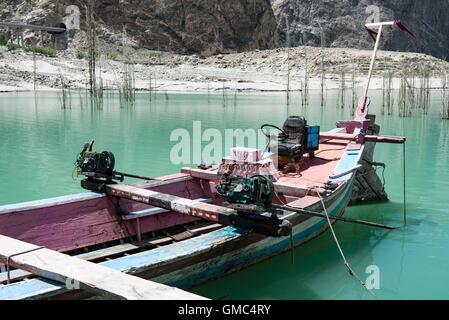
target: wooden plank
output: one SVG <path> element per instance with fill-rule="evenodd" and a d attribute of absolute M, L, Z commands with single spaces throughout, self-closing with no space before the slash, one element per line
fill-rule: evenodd
<path fill-rule="evenodd" d="M 95 260 L 108 258 L 114 256 L 123 254 L 134 250 L 138 250 L 140 247 L 134 244 L 130 243 L 124 243 L 126 244 L 122 244 L 89 252 L 74 256 L 77 258 L 89 261 L 95 261 Z"/>
<path fill-rule="evenodd" d="M 237 211 L 219 206 L 198 202 L 194 200 L 184 198 L 155 191 L 137 188 L 127 185 L 116 184 L 118 185 L 106 185 L 106 193 L 113 196 L 124 198 L 172 211 L 186 215 L 204 219 L 210 221 L 226 224 L 231 224 L 229 217 L 232 216 L 238 216 Z"/>
<path fill-rule="evenodd" d="M 169 244 L 174 240 L 170 237 L 162 237 L 140 242 L 127 243 L 114 246 L 89 252 L 77 255 L 74 256 L 78 258 L 89 261 L 95 261 L 131 252 L 132 251 Z M 216 230 L 224 226 L 220 224 L 211 224 L 204 226 L 188 228 L 186 229 L 194 236 Z M 16 269 L 10 271 L 10 278 L 12 282 L 16 282 L 28 278 L 36 276 L 24 270 Z M 3 271 L 0 275 L 0 284 L 6 284 L 7 280 L 7 273 Z"/>
<path fill-rule="evenodd" d="M 162 208 L 188 216 L 202 219 L 218 223 L 229 226 L 234 226 L 253 231 L 267 236 L 280 237 L 287 236 L 291 231 L 291 225 L 288 221 L 272 219 L 263 214 L 245 215 L 241 215 L 238 211 L 233 209 L 206 203 L 197 202 L 193 200 L 163 193 L 144 189 L 137 188 L 127 185 L 114 184 L 105 186 L 106 193 L 112 196 L 128 199 L 138 202 Z"/>
<path fill-rule="evenodd" d="M 181 260 L 192 256 L 196 253 L 209 251 L 213 248 L 217 247 L 228 241 L 236 240 L 243 234 L 249 233 L 242 230 L 237 230 L 229 227 L 181 242 L 170 244 L 169 247 L 162 247 L 140 253 L 133 255 L 99 263 L 101 265 L 123 272 L 134 274 L 139 274 L 146 270 L 154 268 L 161 264 L 170 264 L 170 261 Z M 21 300 L 28 299 L 45 299 L 58 294 L 62 294 L 67 292 L 67 288 L 62 284 L 48 281 L 41 278 L 36 278 L 29 281 L 18 283 L 3 287 L 0 291 L 0 300 L 6 300 L 17 299 Z"/>
<path fill-rule="evenodd" d="M 196 300 L 201 300 L 205 298 L 181 290 L 132 276 L 128 274 L 60 253 L 55 251 L 17 240 L 4 236 L 0 236 L 0 259 L 4 264 L 8 258 L 11 265 L 18 268 L 23 269 L 47 279 L 62 283 L 66 283 L 74 281 L 78 282 L 81 288 L 115 299 L 138 300 L 153 300 L 170 299 L 177 300 L 181 299 Z"/>
<path fill-rule="evenodd" d="M 217 170 L 204 170 L 200 169 L 188 168 L 181 168 L 181 172 L 191 175 L 193 178 L 197 178 L 201 179 L 214 181 L 215 180 L 219 180 L 223 177 L 217 173 Z"/>
<path fill-rule="evenodd" d="M 370 135 L 366 135 L 365 137 L 365 141 L 368 142 L 385 143 L 398 144 L 402 144 L 406 142 L 406 138 L 404 137 L 392 136 L 382 136 Z M 347 140 L 353 140 L 357 138 L 356 134 L 331 133 L 321 133 L 320 136 L 321 139 Z"/>
<path fill-rule="evenodd" d="M 189 232 L 190 232 L 195 235 L 196 235 L 212 231 L 216 230 L 225 226 L 221 225 L 222 224 L 212 224 L 206 226 L 195 228 L 187 228 Z"/>
<path fill-rule="evenodd" d="M 131 220 L 159 214 L 163 213 L 170 212 L 170 210 L 163 209 L 155 207 L 156 208 L 151 208 L 138 211 L 130 212 L 124 215 L 121 216 L 122 220 Z M 207 198 L 201 198 L 194 200 L 196 202 L 211 203 L 213 199 Z"/>
<path fill-rule="evenodd" d="M 405 137 L 389 136 L 374 136 L 368 135 L 365 137 L 365 141 L 370 142 L 382 143 L 397 144 L 403 144 L 406 142 L 406 138 Z"/>
<path fill-rule="evenodd" d="M 26 271 L 18 269 L 15 269 L 10 271 L 10 278 L 12 282 L 23 280 L 29 277 L 34 277 L 34 275 Z M 0 285 L 3 284 L 7 284 L 7 271 L 0 273 Z"/>
<path fill-rule="evenodd" d="M 139 250 L 144 249 L 150 247 L 155 247 L 173 242 L 173 239 L 169 237 L 162 237 L 158 238 L 140 242 L 128 243 L 118 245 L 85 253 L 73 256 L 84 260 L 90 261 L 94 261 L 111 257 L 126 253 L 135 250 Z M 10 271 L 10 277 L 11 281 L 16 282 L 30 277 L 34 277 L 34 274 L 19 269 Z M 7 272 L 2 272 L 0 275 L 0 283 L 7 283 Z"/>
<path fill-rule="evenodd" d="M 26 211 L 74 203 L 106 197 L 104 194 L 91 192 L 84 192 L 77 194 L 57 197 L 41 200 L 32 201 L 20 203 L 0 206 L 0 215 L 12 213 L 19 211 Z M 154 188 L 178 182 L 187 181 L 192 179 L 191 176 L 184 174 L 167 176 L 165 181 L 163 178 L 158 178 L 158 180 L 146 182 L 139 182 L 131 185 L 141 188 Z"/>

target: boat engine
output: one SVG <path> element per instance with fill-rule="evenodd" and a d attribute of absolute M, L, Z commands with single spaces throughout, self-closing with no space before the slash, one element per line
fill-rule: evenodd
<path fill-rule="evenodd" d="M 269 210 L 274 196 L 274 186 L 272 182 L 268 177 L 259 175 L 250 178 L 238 177 L 225 177 L 222 182 L 216 188 L 218 194 L 223 197 L 224 201 L 239 209 L 251 211 L 257 211 L 258 209 Z"/>
<path fill-rule="evenodd" d="M 104 151 L 100 153 L 93 151 L 93 147 L 94 141 L 91 142 L 84 145 L 84 147 L 78 156 L 75 162 L 75 171 L 77 175 L 83 175 L 88 178 L 81 182 L 81 186 L 86 189 L 94 191 L 100 191 L 102 185 L 116 183 L 112 180 L 116 180 L 121 182 L 125 179 L 123 175 L 114 171 L 115 163 L 115 158 L 113 153 L 108 151 Z"/>
<path fill-rule="evenodd" d="M 239 218 L 235 218 L 233 225 L 245 229 L 252 230 L 258 233 L 275 237 L 291 235 L 292 229 L 292 223 L 286 219 L 280 219 L 278 215 L 279 211 L 271 206 L 275 192 L 273 183 L 268 177 L 259 175 L 248 178 L 237 176 L 231 176 L 225 175 L 221 183 L 216 188 L 217 193 L 223 198 L 225 206 L 236 210 Z"/>

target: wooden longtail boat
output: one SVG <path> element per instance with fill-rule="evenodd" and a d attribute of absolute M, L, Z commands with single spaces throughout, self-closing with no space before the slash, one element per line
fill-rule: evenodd
<path fill-rule="evenodd" d="M 131 200 L 90 192 L 68 196 L 0 207 L 0 234 L 95 262 L 107 267 L 180 288 L 187 288 L 205 281 L 243 268 L 290 249 L 292 244 L 297 246 L 317 236 L 329 227 L 325 218 L 312 216 L 298 212 L 282 211 L 281 219 L 287 219 L 293 225 L 291 237 L 270 237 L 232 226 L 225 226 L 168 210 L 150 206 Z M 342 216 L 351 198 L 357 170 L 362 169 L 359 165 L 367 154 L 371 155 L 374 142 L 354 141 L 354 132 L 348 132 L 346 127 L 321 134 L 321 143 L 315 157 L 308 159 L 307 167 L 298 175 L 281 176 L 274 184 L 278 196 L 273 202 L 317 213 L 324 214 L 321 197 L 330 216 Z M 220 178 L 215 167 L 206 170 L 185 168 L 181 173 L 134 185 L 140 189 L 145 189 L 189 199 L 221 205 L 222 201 L 211 190 L 208 183 Z M 0 299 L 85 298 L 92 293 L 78 290 L 68 290 L 65 285 L 35 277 L 21 270 L 12 270 L 10 276 L 10 284 L 6 285 L 6 273 L 0 274 Z M 400 143 L 401 138 L 378 138 L 374 136 L 365 136 L 372 141 L 383 140 Z M 32 280 L 22 281 L 25 277 Z"/>
<path fill-rule="evenodd" d="M 132 185 L 110 184 L 101 190 L 107 193 L 90 192 L 19 204 L 0 206 L 0 235 L 5 236 L 96 263 L 105 267 L 178 288 L 188 288 L 208 280 L 239 270 L 286 251 L 318 236 L 330 226 L 329 221 L 335 222 L 342 216 L 351 200 L 356 202 L 365 199 L 385 200 L 386 196 L 379 180 L 372 167 L 374 146 L 378 143 L 404 143 L 406 139 L 399 137 L 380 137 L 374 116 L 368 116 L 368 98 L 364 97 L 359 105 L 355 120 L 338 122 L 335 129 L 319 134 L 319 148 L 305 155 L 300 154 L 300 172 L 287 174 L 276 168 L 272 203 L 276 209 L 277 221 L 287 222 L 291 229 L 289 236 L 272 236 L 257 231 L 257 223 L 252 227 L 242 227 L 240 219 L 246 219 L 235 207 L 230 208 L 211 186 L 222 180 L 223 176 L 219 166 L 204 168 L 185 168 L 180 173 Z M 48 280 L 19 269 L 0 273 L 0 299 L 74 299 L 89 298 L 95 294 L 90 291 L 69 287 L 63 283 Z M 0 261 L 3 252 L 0 247 Z M 371 192 L 371 198 L 365 195 Z"/>

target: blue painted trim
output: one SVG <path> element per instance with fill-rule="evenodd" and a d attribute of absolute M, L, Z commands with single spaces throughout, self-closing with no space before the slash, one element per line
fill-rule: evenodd
<path fill-rule="evenodd" d="M 245 266 L 261 260 L 265 257 L 273 256 L 280 253 L 290 247 L 290 239 L 285 239 L 257 251 L 251 251 L 247 254 L 236 259 L 229 260 L 219 265 L 212 268 L 210 267 L 195 274 L 189 274 L 189 276 L 181 280 L 173 281 L 169 281 L 164 284 L 180 288 L 188 288 L 205 280 L 214 278 L 218 275 L 231 271 L 237 267 L 235 266 Z M 307 239 L 317 232 L 324 228 L 327 223 L 327 219 L 323 218 L 308 228 L 294 235 L 293 238 L 294 243 L 298 243 Z M 344 197 L 341 198 L 335 208 L 328 213 L 331 215 L 335 215 L 342 210 L 342 202 L 346 200 L 351 193 L 351 188 L 348 188 Z"/>
<path fill-rule="evenodd" d="M 84 201 L 106 197 L 106 195 L 101 193 L 87 192 L 80 193 L 69 195 L 39 200 L 24 202 L 16 204 L 0 205 L 0 215 L 3 214 L 14 213 L 20 211 L 32 210 L 42 208 L 53 206 L 60 205 L 68 204 L 80 201 Z M 189 177 L 182 177 L 178 178 L 175 178 L 171 180 L 161 181 L 157 180 L 146 182 L 139 182 L 130 185 L 137 186 L 141 188 L 151 188 L 152 186 L 157 187 L 157 184 L 161 182 L 166 182 L 167 184 L 179 182 L 185 180 L 192 179 Z"/>
<path fill-rule="evenodd" d="M 360 150 L 352 150 L 348 148 L 340 160 L 333 172 L 334 175 L 348 170 L 353 168 L 358 165 L 359 161 L 364 149 L 364 145 Z M 329 179 L 335 182 L 340 182 L 345 181 L 351 178 L 353 174 L 354 173 L 348 173 L 347 175 L 334 179 Z"/>

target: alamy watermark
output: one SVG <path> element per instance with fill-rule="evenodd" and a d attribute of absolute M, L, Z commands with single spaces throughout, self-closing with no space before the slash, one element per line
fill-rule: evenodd
<path fill-rule="evenodd" d="M 365 272 L 365 273 L 370 275 L 366 278 L 365 285 L 365 287 L 370 290 L 380 290 L 380 282 L 381 278 L 380 273 L 380 268 L 376 265 L 370 265 L 366 267 Z"/>
<path fill-rule="evenodd" d="M 65 285 L 68 290 L 80 290 L 81 288 L 80 282 L 77 280 L 71 278 L 67 278 L 65 282 Z"/>
<path fill-rule="evenodd" d="M 66 15 L 62 20 L 66 26 L 67 30 L 80 30 L 80 10 L 78 6 L 74 5 L 71 5 L 66 7 L 65 13 Z"/>
<path fill-rule="evenodd" d="M 368 16 L 364 24 L 375 23 L 379 23 L 380 21 L 380 9 L 378 6 L 374 5 L 368 5 L 365 11 L 369 16 Z"/>
<path fill-rule="evenodd" d="M 231 148 L 236 147 L 249 147 L 256 148 L 260 150 L 267 150 L 268 139 L 261 130 L 257 130 L 250 128 L 244 129 L 240 128 L 219 130 L 215 128 L 210 128 L 203 130 L 202 121 L 193 121 L 192 130 L 188 130 L 184 128 L 179 128 L 172 131 L 170 135 L 170 141 L 175 143 L 170 152 L 170 160 L 173 165 L 206 164 L 215 164 L 221 162 L 222 158 L 229 155 Z M 270 134 L 275 132 L 271 130 L 267 130 Z M 273 140 L 272 145 L 277 142 Z"/>

